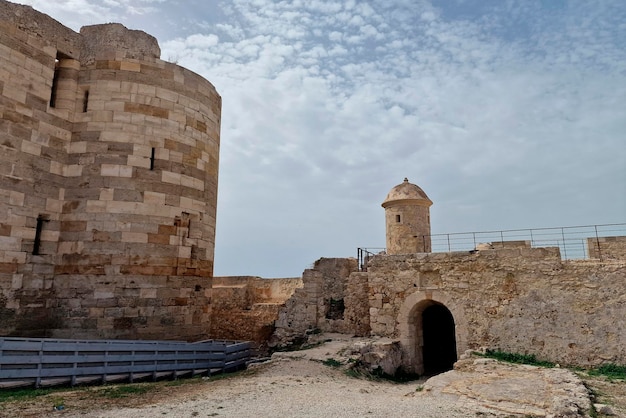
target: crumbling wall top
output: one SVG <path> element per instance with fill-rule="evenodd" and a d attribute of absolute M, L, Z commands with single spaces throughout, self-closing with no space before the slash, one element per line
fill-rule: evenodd
<path fill-rule="evenodd" d="M 39 12 L 28 6 L 12 3 L 4 0 L 0 0 L 0 23 L 9 22 L 20 30 L 32 36 L 53 44 L 59 50 L 63 51 L 64 54 L 73 58 L 77 59 L 80 52 L 80 46 L 81 42 L 79 34 L 44 13 Z"/>
<path fill-rule="evenodd" d="M 100 58 L 105 59 L 115 58 L 120 52 L 124 54 L 123 58 L 144 60 L 159 59 L 161 52 L 156 38 L 140 30 L 131 30 L 118 23 L 109 23 L 82 27 L 79 33 L 83 36 L 83 41 L 81 55 L 81 63 L 84 65 L 92 64 L 95 60 Z"/>

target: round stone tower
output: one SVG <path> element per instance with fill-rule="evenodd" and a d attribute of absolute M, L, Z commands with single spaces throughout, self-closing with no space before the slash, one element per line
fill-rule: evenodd
<path fill-rule="evenodd" d="M 405 178 L 403 182 L 391 189 L 382 205 L 385 209 L 386 223 L 386 240 L 387 254 L 401 254 L 431 252 L 430 221 L 429 208 L 433 203 L 421 188 L 411 183 Z"/>
<path fill-rule="evenodd" d="M 210 304 L 214 254 L 220 137 L 221 98 L 213 85 L 201 76 L 175 64 L 161 60 L 158 42 L 152 35 L 116 24 L 86 26 L 77 33 L 34 9 L 0 0 L 0 335 L 65 338 L 123 338 L 196 340 L 205 338 L 210 329 Z"/>

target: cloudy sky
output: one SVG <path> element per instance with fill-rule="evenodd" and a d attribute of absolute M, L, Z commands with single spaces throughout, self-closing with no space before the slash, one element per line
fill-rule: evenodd
<path fill-rule="evenodd" d="M 76 30 L 84 25 L 115 22 L 150 33 L 158 38 L 164 60 L 176 62 L 210 79 L 223 97 L 220 170 L 215 275 L 297 276 L 319 257 L 355 256 L 357 247 L 385 246 L 383 200 L 390 189 L 406 177 L 423 188 L 435 204 L 431 207 L 432 233 L 439 233 L 616 223 L 626 222 L 626 7 L 623 0 L 290 0 L 21 0 Z"/>

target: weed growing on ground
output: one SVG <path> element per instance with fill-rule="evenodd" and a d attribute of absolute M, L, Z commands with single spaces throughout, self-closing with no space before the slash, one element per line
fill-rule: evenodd
<path fill-rule="evenodd" d="M 589 371 L 589 374 L 594 376 L 601 375 L 605 376 L 610 379 L 622 380 L 626 380 L 626 365 L 619 365 L 610 363 L 608 364 L 604 364 L 599 367 Z"/>
<path fill-rule="evenodd" d="M 49 388 L 43 389 L 21 388 L 23 389 L 7 389 L 0 391 L 0 402 L 14 401 L 18 400 L 29 399 L 47 395 L 53 392 L 55 390 Z"/>
<path fill-rule="evenodd" d="M 342 364 L 341 362 L 332 358 L 328 358 L 321 363 L 327 366 L 337 368 L 341 366 Z"/>
<path fill-rule="evenodd" d="M 550 368 L 555 367 L 555 363 L 547 361 L 539 360 L 532 354 L 525 354 L 513 353 L 505 352 L 497 350 L 487 349 L 483 356 L 511 363 L 532 365 L 541 367 L 545 367 Z M 476 354 L 481 355 L 480 352 Z"/>
<path fill-rule="evenodd" d="M 154 388 L 154 385 L 142 385 L 135 384 L 131 385 L 126 385 L 107 388 L 102 391 L 102 396 L 113 399 L 118 398 L 124 398 L 133 395 L 139 395 L 144 394 Z"/>
<path fill-rule="evenodd" d="M 183 385 L 199 383 L 202 379 L 202 377 L 198 376 L 195 377 L 178 379 L 176 379 L 165 383 L 165 386 L 179 386 Z"/>

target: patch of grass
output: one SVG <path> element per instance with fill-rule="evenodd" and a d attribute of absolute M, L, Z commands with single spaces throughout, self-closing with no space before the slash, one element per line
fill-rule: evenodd
<path fill-rule="evenodd" d="M 547 361 L 539 360 L 532 354 L 528 355 L 528 354 L 511 353 L 498 350 L 487 349 L 483 356 L 496 359 L 502 361 L 511 363 L 532 365 L 542 367 L 550 368 L 555 367 L 555 363 Z"/>
<path fill-rule="evenodd" d="M 346 370 L 345 369 L 344 373 L 346 376 L 354 378 L 362 378 L 366 377 L 363 373 L 358 370 L 354 368 L 350 368 Z"/>
<path fill-rule="evenodd" d="M 193 377 L 185 378 L 180 378 L 175 380 L 169 381 L 164 384 L 166 386 L 180 386 L 190 384 L 200 383 L 202 378 L 198 376 Z"/>
<path fill-rule="evenodd" d="M 416 388 L 416 392 L 422 392 L 424 390 L 424 386 L 422 385 L 418 385 Z"/>
<path fill-rule="evenodd" d="M 209 377 L 205 379 L 209 381 L 214 381 L 238 377 L 243 375 L 246 376 L 251 376 L 257 373 L 257 370 L 253 370 L 243 369 L 245 370 L 240 370 L 232 372 L 215 374 L 209 376 Z"/>
<path fill-rule="evenodd" d="M 47 395 L 54 392 L 54 390 L 49 388 L 43 389 L 23 388 L 21 389 L 9 389 L 0 391 L 0 402 L 4 402 L 35 398 Z"/>
<path fill-rule="evenodd" d="M 332 358 L 328 358 L 321 363 L 327 366 L 337 368 L 341 366 L 342 364 L 341 362 Z"/>
<path fill-rule="evenodd" d="M 604 376 L 610 379 L 626 380 L 626 366 L 610 363 L 608 364 L 604 364 L 597 368 L 590 370 L 588 374 L 597 376 L 600 375 Z"/>
<path fill-rule="evenodd" d="M 126 385 L 107 388 L 102 391 L 102 396 L 113 399 L 120 398 L 124 398 L 133 395 L 141 395 L 146 393 L 153 389 L 154 389 L 154 385 L 141 385 L 133 384 L 131 385 Z"/>

